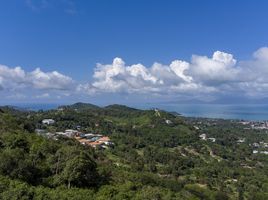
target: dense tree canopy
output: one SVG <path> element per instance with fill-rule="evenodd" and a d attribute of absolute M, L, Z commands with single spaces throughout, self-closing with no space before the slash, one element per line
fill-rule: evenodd
<path fill-rule="evenodd" d="M 100 199 L 133 199 L 137 200 L 150 199 L 215 199 L 219 200 L 232 199 L 243 199 L 247 200 L 268 199 L 268 156 L 263 154 L 252 154 L 253 148 L 251 144 L 255 142 L 268 142 L 268 137 L 265 130 L 257 130 L 247 129 L 239 123 L 235 121 L 192 118 L 184 118 L 175 114 L 162 111 L 148 110 L 138 110 L 118 105 L 114 105 L 102 108 L 89 104 L 78 103 L 70 106 L 64 106 L 56 110 L 34 112 L 30 111 L 21 111 L 8 107 L 0 108 L 0 199 Z M 56 139 L 43 137 L 34 133 L 34 129 L 43 129 L 50 132 L 62 131 L 70 128 L 74 129 L 79 126 L 80 131 L 87 133 L 100 133 L 111 138 L 114 145 L 108 149 L 94 149 L 90 147 L 81 145 L 75 140 L 71 138 L 60 137 Z M 216 138 L 216 142 L 200 140 L 199 135 L 203 133 L 210 137 Z M 43 118 L 53 118 L 56 122 L 52 125 L 45 125 L 41 123 Z M 237 143 L 238 138 L 246 138 L 244 143 Z"/>

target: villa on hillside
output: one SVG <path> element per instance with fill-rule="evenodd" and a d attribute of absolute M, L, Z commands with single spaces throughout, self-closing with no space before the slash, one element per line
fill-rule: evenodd
<path fill-rule="evenodd" d="M 103 148 L 108 148 L 108 147 L 113 145 L 113 143 L 111 142 L 109 137 L 98 134 L 86 134 L 83 136 L 78 136 L 74 138 L 80 142 L 80 143 L 84 145 L 88 145 L 94 148 L 100 147 Z"/>

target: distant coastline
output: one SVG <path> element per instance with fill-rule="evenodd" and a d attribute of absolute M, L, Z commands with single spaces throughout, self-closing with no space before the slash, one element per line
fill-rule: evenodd
<path fill-rule="evenodd" d="M 268 120 L 268 104 L 158 104 L 157 107 L 164 110 L 171 112 L 177 112 L 184 116 L 189 117 L 195 117 L 212 118 L 233 119 L 244 120 L 248 120 L 259 121 Z"/>
<path fill-rule="evenodd" d="M 259 121 L 268 120 L 268 104 L 209 104 L 144 104 L 142 105 L 128 105 L 128 106 L 140 109 L 149 109 L 153 107 L 156 107 L 163 110 L 171 112 L 175 112 L 181 114 L 182 116 L 189 117 L 215 118 L 230 119 L 246 120 L 250 120 Z M 51 103 L 45 104 L 34 103 L 32 104 L 22 103 L 20 104 L 11 104 L 11 106 L 19 107 L 20 108 L 34 111 L 55 109 L 62 105 L 69 105 L 67 104 L 56 104 Z"/>
<path fill-rule="evenodd" d="M 40 103 L 41 104 L 37 103 L 21 103 L 19 104 L 12 104 L 8 105 L 7 103 L 7 106 L 12 106 L 20 108 L 27 110 L 35 111 L 44 110 L 44 111 L 48 110 L 55 109 L 59 106 L 63 104 L 59 104 L 47 103 L 49 104 L 42 103 L 44 104 Z"/>

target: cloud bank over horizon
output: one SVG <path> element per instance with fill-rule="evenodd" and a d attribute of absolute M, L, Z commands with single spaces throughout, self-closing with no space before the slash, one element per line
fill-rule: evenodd
<path fill-rule="evenodd" d="M 115 95 L 134 95 L 144 97 L 170 99 L 177 100 L 184 97 L 200 100 L 210 101 L 225 96 L 243 96 L 258 99 L 268 97 L 268 47 L 263 47 L 254 52 L 250 60 L 242 61 L 237 61 L 233 55 L 222 51 L 215 51 L 212 56 L 208 56 L 192 55 L 190 62 L 177 59 L 167 65 L 159 63 L 155 63 L 149 67 L 139 64 L 127 65 L 122 58 L 116 57 L 111 64 L 102 64 L 98 63 L 95 67 L 91 82 L 85 83 L 73 80 L 74 79 L 58 72 L 59 71 L 43 72 L 39 67 L 33 71 L 27 72 L 20 67 L 9 67 L 4 65 L 0 65 L 0 93 L 7 91 L 14 96 L 14 99 L 21 97 L 24 91 L 29 90 L 34 91 L 36 99 L 54 98 L 55 99 L 66 98 L 74 93 L 77 96 L 100 96 L 104 94 Z"/>
<path fill-rule="evenodd" d="M 268 47 L 263 47 L 254 52 L 251 60 L 238 62 L 232 54 L 219 51 L 215 51 L 211 57 L 195 55 L 193 55 L 190 62 L 182 60 L 174 60 L 168 65 L 164 65 L 160 63 L 154 63 L 151 67 L 147 67 L 141 64 L 128 65 L 120 58 L 115 58 L 112 63 L 107 65 L 97 64 L 93 76 L 93 82 L 78 86 L 78 90 L 89 94 L 108 93 L 123 93 L 152 94 L 176 96 L 186 94 L 191 95 L 194 97 L 225 95 L 238 94 L 240 93 L 249 97 L 261 98 L 268 97 Z"/>

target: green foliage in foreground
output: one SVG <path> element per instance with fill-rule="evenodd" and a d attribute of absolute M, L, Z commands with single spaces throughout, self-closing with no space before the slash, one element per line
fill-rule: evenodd
<path fill-rule="evenodd" d="M 92 105 L 82 104 L 76 104 L 72 106 L 67 106 L 62 110 L 58 110 L 34 112 L 21 112 L 7 108 L 0 110 L 0 199 L 36 199 L 41 200 L 56 199 L 77 200 L 81 199 L 114 200 L 128 199 L 141 200 L 147 199 L 166 200 L 174 199 L 193 200 L 203 199 L 214 200 L 236 199 L 253 200 L 263 200 L 268 199 L 268 158 L 264 155 L 253 155 L 250 143 L 259 141 L 268 142 L 268 138 L 265 132 L 246 130 L 242 127 L 230 121 L 220 120 L 213 121 L 205 119 L 186 119 L 161 111 L 157 114 L 154 110 L 142 111 L 118 105 L 101 108 Z M 74 140 L 65 138 L 54 140 L 39 136 L 32 132 L 36 128 L 42 128 L 51 131 L 61 131 L 68 128 L 75 128 L 78 124 L 82 130 L 109 135 L 115 144 L 113 148 L 105 150 L 96 150 L 81 145 Z M 198 135 L 205 132 L 210 137 L 218 138 L 215 143 L 200 140 Z M 57 121 L 53 126 L 45 126 L 40 123 L 43 118 L 52 118 Z M 236 140 L 244 136 L 247 141 L 243 144 L 237 144 Z M 195 130 L 193 126 L 197 124 L 201 130 Z M 173 122 L 169 124 L 165 123 L 167 119 Z"/>

